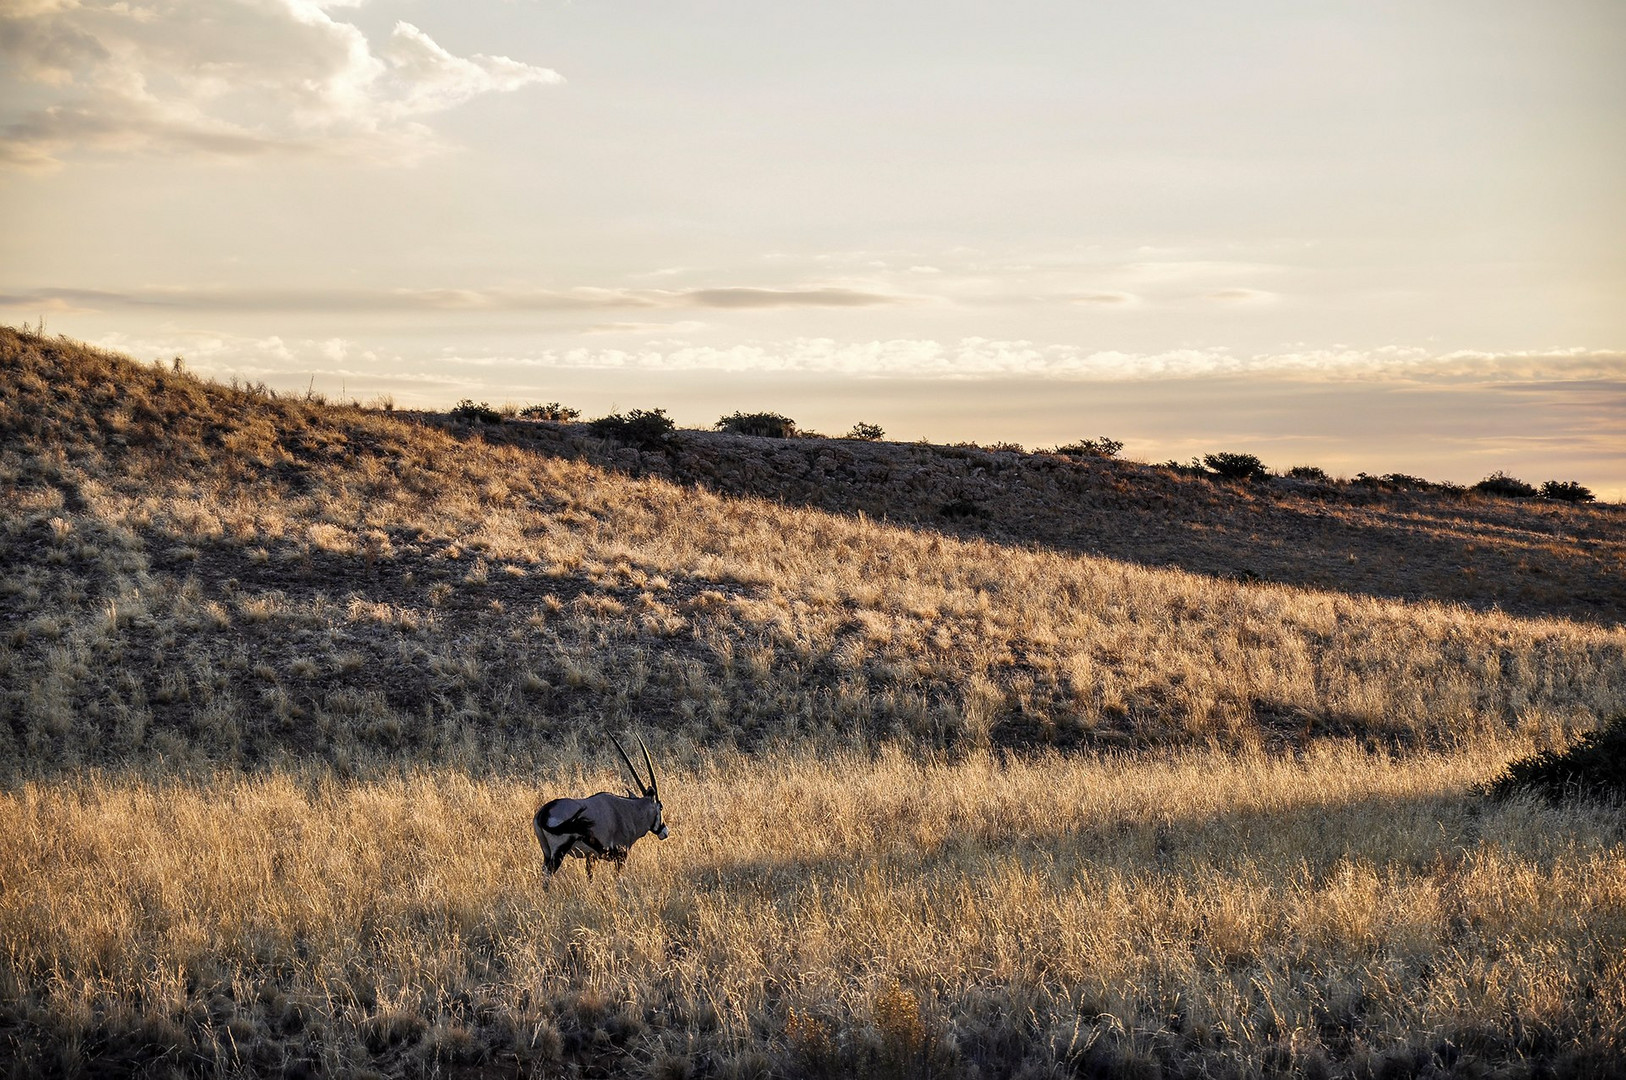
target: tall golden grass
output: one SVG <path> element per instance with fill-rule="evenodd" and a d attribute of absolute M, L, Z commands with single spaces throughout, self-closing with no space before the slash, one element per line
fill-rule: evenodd
<path fill-rule="evenodd" d="M 1489 740 L 1448 753 L 1395 758 L 1327 743 L 1298 758 L 1213 752 L 1005 760 L 980 752 L 954 764 L 926 764 L 897 749 L 876 756 L 736 755 L 663 774 L 672 839 L 641 841 L 622 876 L 588 882 L 574 863 L 545 891 L 527 816 L 543 796 L 616 783 L 614 776 L 564 765 L 533 781 L 430 769 L 357 784 L 289 772 L 188 783 L 113 775 L 24 784 L 0 796 L 0 986 L 16 1068 L 72 1071 L 98 1060 L 232 1074 L 300 1066 L 338 1074 L 368 1067 L 406 1075 L 465 1063 L 512 1070 L 645 1071 L 655 1075 L 1096 1073 L 1394 1075 L 1513 1063 L 1604 1075 L 1626 1060 L 1626 856 L 1618 811 L 1516 802 L 1486 806 L 1468 791 L 1527 745 Z"/>

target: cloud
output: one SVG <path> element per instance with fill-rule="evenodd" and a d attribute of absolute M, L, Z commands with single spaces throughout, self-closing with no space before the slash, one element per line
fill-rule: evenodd
<path fill-rule="evenodd" d="M 687 334 L 702 330 L 707 324 L 694 320 L 684 320 L 670 323 L 658 322 L 614 322 L 591 325 L 579 331 L 584 334 Z"/>
<path fill-rule="evenodd" d="M 775 289 L 738 287 L 685 290 L 579 288 L 559 290 L 525 288 L 351 289 L 292 288 L 197 288 L 177 287 L 126 291 L 50 288 L 0 295 L 0 307 L 27 309 L 68 304 L 78 311 L 123 307 L 208 311 L 583 311 L 621 309 L 739 309 L 793 307 L 852 307 L 911 302 L 909 298 L 840 288 Z"/>
<path fill-rule="evenodd" d="M 1122 305 L 1134 303 L 1139 299 L 1131 293 L 1112 291 L 1102 291 L 1083 294 L 1070 298 L 1074 304 L 1081 304 L 1103 306 Z"/>
<path fill-rule="evenodd" d="M 1441 352 L 1415 347 L 1304 349 L 1292 352 L 1241 354 L 1225 348 L 1188 348 L 1151 352 L 1094 350 L 1075 345 L 970 337 L 951 342 L 909 338 L 862 341 L 803 337 L 723 346 L 697 345 L 680 340 L 648 341 L 635 348 L 574 347 L 545 349 L 521 354 L 462 355 L 454 346 L 421 361 L 427 369 L 450 365 L 529 368 L 837 374 L 910 378 L 971 378 L 1018 377 L 1105 382 L 1261 376 L 1295 380 L 1369 382 L 1393 385 L 1500 387 L 1532 393 L 1594 385 L 1597 395 L 1626 394 L 1626 351 L 1573 348 L 1500 352 L 1465 350 Z M 284 353 L 284 339 L 244 337 L 211 330 L 168 329 L 137 338 L 111 334 L 95 343 L 143 357 L 182 354 L 216 359 L 223 366 L 252 357 L 255 364 Z M 327 338 L 304 341 L 296 351 L 305 370 L 323 370 L 342 359 L 375 355 L 364 343 Z M 704 327 L 701 322 L 607 321 L 574 332 L 683 335 Z M 61 309 L 14 304 L 26 315 Z"/>
<path fill-rule="evenodd" d="M 727 347 L 687 345 L 629 350 L 580 348 L 546 350 L 528 355 L 451 358 L 452 362 L 497 366 L 673 372 L 694 371 L 833 374 L 917 378 L 971 378 L 1019 377 L 1092 381 L 1131 381 L 1250 376 L 1330 380 L 1376 380 L 1390 383 L 1508 385 L 1543 379 L 1571 387 L 1589 381 L 1626 389 L 1626 352 L 1575 349 L 1501 353 L 1457 352 L 1442 354 L 1404 347 L 1242 355 L 1223 349 L 1180 349 L 1149 353 L 1091 350 L 1069 345 L 967 338 L 954 343 L 915 338 L 842 343 L 830 338 L 798 338 L 781 341 L 745 343 Z"/>
<path fill-rule="evenodd" d="M 1270 302 L 1278 299 L 1277 294 L 1260 290 L 1245 288 L 1229 288 L 1213 291 L 1204 295 L 1206 299 L 1235 304 L 1253 304 Z"/>
<path fill-rule="evenodd" d="M 111 56 L 96 38 L 55 16 L 59 6 L 52 4 L 10 4 L 7 11 L 0 13 L 0 54 L 13 64 L 21 77 L 49 85 L 63 85 L 73 82 L 73 73 L 110 60 Z"/>
<path fill-rule="evenodd" d="M 819 307 L 846 307 L 894 304 L 902 302 L 902 298 L 876 293 L 840 288 L 789 290 L 743 287 L 692 290 L 678 295 L 684 302 L 703 307 L 726 308 L 764 308 L 806 306 Z"/>
<path fill-rule="evenodd" d="M 356 340 L 341 338 L 285 338 L 279 335 L 260 337 L 197 329 L 168 329 L 137 336 L 114 332 L 93 340 L 93 345 L 128 354 L 137 360 L 165 362 L 177 355 L 184 357 L 188 369 L 209 377 L 264 381 L 278 389 L 302 391 L 311 386 L 322 393 L 337 394 L 370 388 L 367 392 L 398 387 L 443 388 L 460 386 L 463 380 L 450 367 L 431 359 L 416 359 L 371 348 Z"/>
<path fill-rule="evenodd" d="M 556 72 L 501 56 L 455 56 L 411 23 L 399 22 L 376 48 L 356 25 L 336 19 L 317 0 L 158 0 L 140 5 L 94 0 L 9 0 L 0 11 L 0 51 L 8 70 L 8 107 L 0 107 L 0 165 L 49 169 L 74 152 L 152 152 L 240 158 L 268 154 L 338 154 L 396 161 L 416 159 L 439 148 L 437 138 L 421 120 L 481 96 L 563 81 Z"/>

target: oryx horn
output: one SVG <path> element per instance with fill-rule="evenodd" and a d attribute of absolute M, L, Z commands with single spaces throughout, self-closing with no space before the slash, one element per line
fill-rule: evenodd
<path fill-rule="evenodd" d="M 625 765 L 633 777 L 639 789 L 646 795 L 650 794 L 653 790 L 652 785 L 648 785 L 639 774 L 618 739 L 612 734 L 611 739 Z M 644 752 L 647 762 L 648 758 L 647 748 Z M 642 741 L 640 737 L 640 744 L 642 747 Z"/>
<path fill-rule="evenodd" d="M 646 745 L 639 735 L 638 739 L 649 774 L 649 794 L 659 803 L 658 785 L 656 781 L 655 771 Z"/>

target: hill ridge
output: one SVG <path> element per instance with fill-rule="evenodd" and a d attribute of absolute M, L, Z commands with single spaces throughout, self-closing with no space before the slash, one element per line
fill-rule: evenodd
<path fill-rule="evenodd" d="M 783 446 L 686 433 L 672 453 L 650 456 L 559 426 L 476 428 L 211 384 L 67 342 L 0 331 L 0 499 L 8 506 L 0 552 L 7 573 L 0 593 L 1 759 L 25 775 L 123 761 L 259 768 L 312 759 L 345 771 L 387 769 L 405 758 L 512 768 L 605 725 L 658 731 L 671 750 L 791 741 L 840 746 L 902 740 L 947 755 L 982 746 L 1277 745 L 1336 735 L 1388 746 L 1447 744 L 1487 727 L 1567 733 L 1626 706 L 1626 632 L 1608 625 L 1199 576 L 1010 537 L 1004 514 L 951 522 L 938 514 L 936 455 L 974 471 L 984 454 L 962 448 Z M 913 503 L 839 512 L 719 490 L 734 482 L 729 454 L 751 451 L 766 483 L 761 451 L 895 455 L 926 471 Z M 1124 463 L 1039 462 L 1038 471 L 1102 481 L 1091 494 L 1134 472 L 1181 493 L 1186 480 Z M 1601 564 L 1613 547 L 1560 547 L 1578 565 Z M 1264 494 L 1204 487 L 1217 504 Z M 707 463 L 719 471 L 708 485 L 680 481 Z M 1587 510 L 1585 521 L 1609 523 L 1613 510 Z"/>
<path fill-rule="evenodd" d="M 1003 543 L 1026 544 L 1245 581 L 1266 581 L 1406 600 L 1433 600 L 1529 615 L 1554 615 L 1613 624 L 1626 620 L 1626 507 L 1607 504 L 1576 505 L 1471 494 L 1381 489 L 1361 484 L 1321 484 L 1280 477 L 1253 483 L 1199 478 L 1143 462 L 952 445 L 796 437 L 785 439 L 693 430 L 678 431 L 667 448 L 641 449 L 595 437 L 588 425 L 513 419 L 499 426 L 460 423 L 447 414 L 411 414 L 463 437 L 511 445 L 734 495 L 748 495 Z"/>

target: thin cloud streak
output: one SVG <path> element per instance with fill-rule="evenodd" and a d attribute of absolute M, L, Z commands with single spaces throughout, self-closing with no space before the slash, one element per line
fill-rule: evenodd
<path fill-rule="evenodd" d="M 882 294 L 842 288 L 825 288 L 801 290 L 783 290 L 743 287 L 702 289 L 680 295 L 697 306 L 720 308 L 756 308 L 798 306 L 823 307 L 851 307 L 903 303 L 901 298 Z"/>
<path fill-rule="evenodd" d="M 268 288 L 234 289 L 163 288 L 132 292 L 85 289 L 49 288 L 0 295 L 0 307 L 79 311 L 121 307 L 208 311 L 289 311 L 312 312 L 422 311 L 586 311 L 610 309 L 698 309 L 845 308 L 919 303 L 919 298 L 833 287 L 782 289 L 751 287 L 704 288 L 687 290 L 621 289 L 581 287 L 567 290 L 528 289 L 356 289 Z"/>

